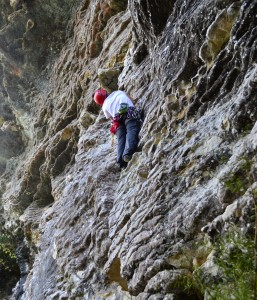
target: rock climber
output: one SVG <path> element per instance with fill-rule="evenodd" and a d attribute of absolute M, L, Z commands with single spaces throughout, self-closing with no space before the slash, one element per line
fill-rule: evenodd
<path fill-rule="evenodd" d="M 131 159 L 133 154 L 136 152 L 139 140 L 138 136 L 140 131 L 141 121 L 140 110 L 135 107 L 131 99 L 125 92 L 120 90 L 113 92 L 109 95 L 105 89 L 98 89 L 94 94 L 94 100 L 98 105 L 102 106 L 103 113 L 107 119 L 111 118 L 112 122 L 112 126 L 110 130 L 112 134 L 116 134 L 118 143 L 117 144 L 117 162 L 121 168 L 125 168 L 127 164 Z"/>

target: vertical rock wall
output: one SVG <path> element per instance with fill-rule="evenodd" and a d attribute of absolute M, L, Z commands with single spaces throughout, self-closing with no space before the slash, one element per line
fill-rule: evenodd
<path fill-rule="evenodd" d="M 210 257 L 210 249 L 199 245 L 207 238 L 213 242 L 232 222 L 243 228 L 251 228 L 252 194 L 256 187 L 256 66 L 256 28 L 257 1 L 206 0 L 194 1 L 118 1 L 114 0 L 48 1 L 25 1 L 2 1 L 1 8 L 0 52 L 1 56 L 0 116 L 2 144 L 0 148 L 1 164 L 1 216 L 4 229 L 12 233 L 16 239 L 18 260 L 21 270 L 21 278 L 9 299 L 37 300 L 56 299 L 198 299 L 197 295 L 187 295 L 183 285 L 179 289 L 177 284 L 182 274 L 191 274 L 195 266 L 204 266 Z M 92 101 L 92 93 L 100 85 L 111 91 L 118 88 L 128 92 L 143 110 L 145 116 L 141 131 L 139 149 L 125 170 L 120 171 L 115 163 L 115 149 L 111 144 L 109 129 L 110 124 Z"/>

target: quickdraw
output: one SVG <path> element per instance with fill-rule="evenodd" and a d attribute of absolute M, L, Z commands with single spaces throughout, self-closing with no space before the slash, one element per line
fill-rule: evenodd
<path fill-rule="evenodd" d="M 126 118 L 129 118 L 127 119 L 132 118 L 137 119 L 138 121 L 142 123 L 143 122 L 141 116 L 141 110 L 135 107 L 129 107 Z"/>

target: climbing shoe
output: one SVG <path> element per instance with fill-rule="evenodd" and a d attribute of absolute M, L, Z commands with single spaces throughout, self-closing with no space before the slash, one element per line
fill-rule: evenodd
<path fill-rule="evenodd" d="M 123 158 L 124 162 L 128 162 L 127 163 L 131 160 L 132 156 L 130 155 L 124 155 Z"/>

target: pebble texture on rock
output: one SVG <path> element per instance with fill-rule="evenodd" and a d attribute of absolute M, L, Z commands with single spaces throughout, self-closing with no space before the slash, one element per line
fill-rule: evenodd
<path fill-rule="evenodd" d="M 12 233 L 15 238 L 21 277 L 10 296 L 3 293 L 2 299 L 38 300 L 63 299 L 75 300 L 89 299 L 190 300 L 199 299 L 197 295 L 188 295 L 182 285 L 177 284 L 183 274 L 191 274 L 195 266 L 204 266 L 210 254 L 209 248 L 201 246 L 206 238 L 212 243 L 232 222 L 243 228 L 250 228 L 254 194 L 257 178 L 257 105 L 257 51 L 257 1 L 249 0 L 186 0 L 169 1 L 137 0 L 11 1 L 3 0 L 0 4 L 0 126 L 1 217 L 2 229 Z M 92 93 L 101 86 L 108 90 L 123 89 L 135 99 L 135 103 L 143 109 L 144 120 L 140 134 L 139 148 L 126 169 L 120 171 L 115 162 L 115 148 L 111 146 L 110 123 L 92 100 Z"/>

